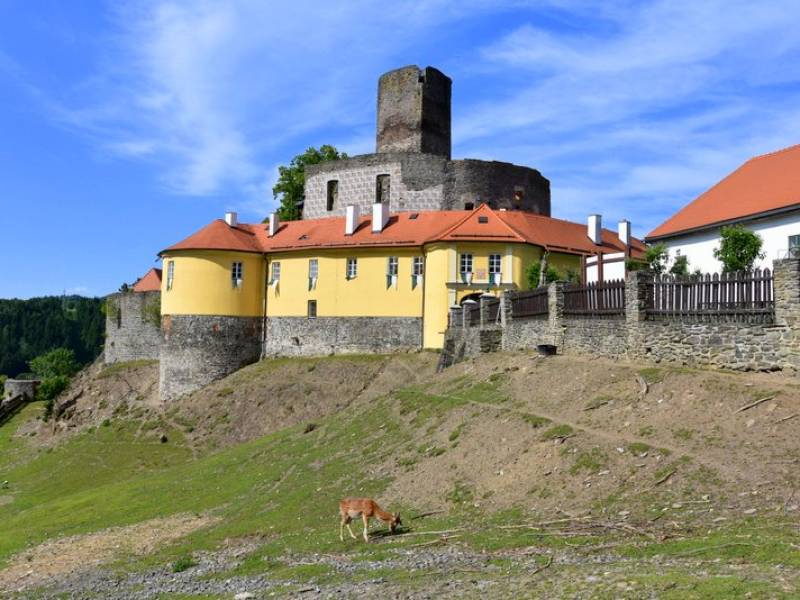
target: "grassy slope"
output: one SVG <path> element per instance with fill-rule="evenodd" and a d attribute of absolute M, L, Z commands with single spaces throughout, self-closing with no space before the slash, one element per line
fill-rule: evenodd
<path fill-rule="evenodd" d="M 77 534 L 183 512 L 209 512 L 222 518 L 219 523 L 127 566 L 168 563 L 192 551 L 217 548 L 227 538 L 259 536 L 259 548 L 236 570 L 243 573 L 270 570 L 275 577 L 332 581 L 337 577 L 324 565 L 288 566 L 280 559 L 288 553 L 340 553 L 343 549 L 337 534 L 336 500 L 344 494 L 380 495 L 390 481 L 373 470 L 406 448 L 422 428 L 434 433 L 450 411 L 470 401 L 497 402 L 496 385 L 491 380 L 474 383 L 461 379 L 458 393 L 437 396 L 416 387 L 406 388 L 366 405 L 357 405 L 323 421 L 313 432 L 304 433 L 301 425 L 194 459 L 178 431 L 169 431 L 166 445 L 136 434 L 134 424 L 121 419 L 89 431 L 52 450 L 33 450 L 24 439 L 11 437 L 13 430 L 42 409 L 33 404 L 0 429 L 0 480 L 9 480 L 9 488 L 0 492 L 14 495 L 14 501 L 2 507 L 3 517 L 0 521 L 0 564 L 28 546 L 55 536 Z M 750 519 L 710 531 L 700 530 L 687 540 L 639 543 L 617 537 L 615 551 L 622 557 L 645 558 L 655 555 L 704 558 L 800 568 L 800 556 L 794 548 L 800 541 L 796 528 Z M 565 548 L 565 537 L 532 536 L 528 530 L 502 529 L 497 525 L 518 523 L 523 516 L 519 508 L 484 516 L 468 502 L 470 491 L 455 488 L 448 494 L 454 505 L 451 513 L 411 523 L 416 531 L 432 531 L 479 523 L 459 540 L 477 549 L 493 550 L 526 546 Z M 777 588 L 764 581 L 738 577 L 697 576 L 684 572 L 677 562 L 675 568 L 641 573 L 640 579 L 669 598 L 675 583 L 676 597 L 686 597 L 687 588 L 698 597 L 744 592 L 777 593 Z M 419 544 L 421 537 L 397 537 L 386 543 L 368 546 L 347 542 L 344 548 L 354 559 L 386 559 L 389 549 Z M 597 545 L 614 539 L 610 536 L 569 538 L 569 545 Z M 388 571 L 379 575 L 403 579 L 409 575 Z M 402 507 L 407 519 L 415 507 Z M 561 574 L 569 576 L 569 566 Z"/>

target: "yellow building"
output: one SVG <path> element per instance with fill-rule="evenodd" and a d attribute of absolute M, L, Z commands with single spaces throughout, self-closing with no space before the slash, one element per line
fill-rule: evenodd
<path fill-rule="evenodd" d="M 604 229 L 595 244 L 583 225 L 519 211 L 495 211 L 484 205 L 470 211 L 427 211 L 390 214 L 384 205 L 377 204 L 371 216 L 359 217 L 353 208 L 344 216 L 279 223 L 273 214 L 270 224 L 238 224 L 233 216 L 217 221 L 163 252 L 162 313 L 170 324 L 177 316 L 211 316 L 258 320 L 263 354 L 324 354 L 334 352 L 384 351 L 442 347 L 449 307 L 484 294 L 499 295 L 502 291 L 528 289 L 526 270 L 543 259 L 562 274 L 581 274 L 586 258 L 605 254 L 626 255 L 639 248 L 638 241 L 628 246 L 615 234 Z"/>

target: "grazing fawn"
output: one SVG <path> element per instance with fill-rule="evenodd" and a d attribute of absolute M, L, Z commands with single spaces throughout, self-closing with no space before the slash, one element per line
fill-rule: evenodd
<path fill-rule="evenodd" d="M 340 540 L 344 542 L 343 530 L 346 525 L 352 539 L 356 539 L 356 535 L 353 532 L 350 526 L 352 519 L 361 516 L 364 524 L 363 537 L 365 542 L 368 542 L 368 531 L 369 519 L 374 517 L 389 524 L 391 532 L 394 533 L 398 525 L 403 525 L 399 514 L 393 514 L 382 510 L 378 504 L 373 500 L 369 498 L 345 498 L 339 502 L 340 522 Z"/>

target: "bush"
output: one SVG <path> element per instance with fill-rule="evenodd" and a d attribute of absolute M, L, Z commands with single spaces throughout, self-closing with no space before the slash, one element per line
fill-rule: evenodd
<path fill-rule="evenodd" d="M 656 274 L 663 274 L 666 270 L 666 266 L 669 259 L 669 251 L 664 243 L 658 243 L 647 248 L 645 252 L 645 260 L 649 268 L 649 270 Z"/>
<path fill-rule="evenodd" d="M 70 377 L 76 373 L 80 367 L 75 358 L 74 352 L 66 348 L 57 348 L 35 358 L 29 361 L 29 365 L 33 372 L 40 378 L 44 380 L 50 378 L 61 376 Z"/>
<path fill-rule="evenodd" d="M 740 225 L 722 227 L 720 247 L 714 249 L 713 253 L 715 258 L 721 262 L 725 273 L 740 271 L 748 271 L 752 269 L 756 260 L 765 258 L 765 254 L 761 250 L 763 243 L 762 237 Z"/>
<path fill-rule="evenodd" d="M 6 379 L 7 381 L 7 376 L 5 375 L 0 375 L 0 389 L 3 389 L 5 384 Z"/>
<path fill-rule="evenodd" d="M 534 262 L 529 265 L 526 271 L 526 276 L 529 288 L 534 289 L 538 288 L 541 275 L 541 262 Z M 572 270 L 568 270 L 566 275 L 563 277 L 555 267 L 548 265 L 545 275 L 545 284 L 563 280 L 571 281 L 570 277 L 573 273 L 577 280 L 578 276 L 576 271 Z"/>
<path fill-rule="evenodd" d="M 70 378 L 64 375 L 56 375 L 56 376 L 45 378 L 37 388 L 37 400 L 44 401 L 45 405 L 44 419 L 48 420 L 52 414 L 54 405 L 55 398 L 66 389 L 70 382 Z"/>
<path fill-rule="evenodd" d="M 197 565 L 198 564 L 191 556 L 187 554 L 180 557 L 173 563 L 172 568 L 173 573 L 179 573 Z"/>
<path fill-rule="evenodd" d="M 689 273 L 689 268 L 688 257 L 681 255 L 676 256 L 673 264 L 669 271 L 671 275 L 680 276 L 687 276 Z"/>

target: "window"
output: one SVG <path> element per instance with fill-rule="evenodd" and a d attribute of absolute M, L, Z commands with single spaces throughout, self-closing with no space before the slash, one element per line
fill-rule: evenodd
<path fill-rule="evenodd" d="M 473 267 L 473 254 L 460 254 L 460 270 L 461 278 L 463 283 L 471 283 L 472 279 Z"/>
<path fill-rule="evenodd" d="M 474 210 L 474 203 L 472 202 L 465 202 L 464 205 L 464 209 L 467 210 Z"/>
<path fill-rule="evenodd" d="M 397 276 L 398 272 L 398 257 L 389 257 L 387 264 L 387 275 L 392 276 Z"/>
<path fill-rule="evenodd" d="M 307 303 L 307 315 L 309 319 L 316 318 L 317 316 L 317 300 L 309 300 Z"/>
<path fill-rule="evenodd" d="M 478 223 L 481 224 L 487 224 L 489 221 L 488 216 L 479 216 L 478 219 Z"/>
<path fill-rule="evenodd" d="M 346 279 L 355 279 L 357 276 L 357 258 L 347 258 L 346 275 Z"/>
<path fill-rule="evenodd" d="M 167 268 L 167 277 L 166 286 L 167 292 L 173 288 L 174 278 L 174 261 L 169 261 Z"/>
<path fill-rule="evenodd" d="M 498 284 L 500 283 L 502 268 L 501 266 L 502 262 L 502 258 L 500 254 L 491 254 L 489 257 L 489 275 L 490 283 L 494 284 Z"/>
<path fill-rule="evenodd" d="M 793 235 L 788 237 L 788 255 L 791 257 L 796 257 L 800 256 L 800 235 Z"/>
<path fill-rule="evenodd" d="M 398 257 L 388 257 L 387 262 L 387 288 L 392 287 L 397 288 L 398 280 Z"/>
<path fill-rule="evenodd" d="M 279 282 L 281 273 L 281 262 L 272 262 L 272 270 L 270 282 L 271 285 L 275 285 Z"/>
<path fill-rule="evenodd" d="M 520 189 L 515 189 L 514 194 L 513 201 L 513 205 L 515 209 L 521 208 L 524 198 L 524 190 Z"/>
<path fill-rule="evenodd" d="M 308 271 L 309 285 L 309 289 L 315 289 L 318 278 L 318 259 L 309 259 L 309 267 Z"/>
<path fill-rule="evenodd" d="M 424 263 L 422 257 L 414 257 L 413 262 L 413 276 L 420 276 L 424 274 Z"/>
<path fill-rule="evenodd" d="M 422 282 L 422 278 L 424 271 L 424 266 L 423 257 L 413 257 L 412 276 L 412 289 L 414 288 Z"/>
<path fill-rule="evenodd" d="M 243 266 L 242 262 L 233 262 L 231 270 L 231 278 L 232 286 L 235 290 L 241 288 L 243 280 Z"/>
<path fill-rule="evenodd" d="M 331 211 L 335 208 L 338 198 L 338 180 L 331 180 L 327 182 L 327 211 Z"/>
<path fill-rule="evenodd" d="M 376 177 L 376 190 L 375 203 L 389 203 L 390 199 L 390 175 L 386 174 L 381 174 Z"/>

